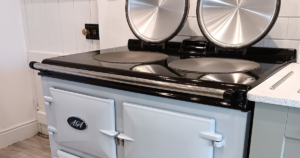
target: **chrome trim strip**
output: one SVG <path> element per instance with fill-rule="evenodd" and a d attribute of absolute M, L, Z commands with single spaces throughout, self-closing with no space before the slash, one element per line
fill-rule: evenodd
<path fill-rule="evenodd" d="M 84 77 L 103 80 L 132 85 L 145 87 L 159 89 L 172 91 L 184 93 L 188 94 L 199 95 L 207 97 L 217 98 L 220 99 L 224 99 L 223 96 L 226 90 L 210 88 L 179 84 L 159 81 L 152 80 L 133 77 L 117 75 L 92 71 L 77 69 L 65 67 L 51 65 L 38 63 L 34 63 L 33 67 L 38 70 L 43 70 L 56 72 L 66 74 Z"/>
<path fill-rule="evenodd" d="M 271 87 L 270 88 L 271 90 L 275 90 L 277 88 L 289 78 L 295 73 L 292 71 L 290 72 L 280 80 Z"/>

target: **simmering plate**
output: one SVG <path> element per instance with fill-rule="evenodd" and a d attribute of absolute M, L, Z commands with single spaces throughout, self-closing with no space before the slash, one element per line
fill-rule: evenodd
<path fill-rule="evenodd" d="M 153 52 L 139 51 L 126 51 L 122 52 L 116 52 L 103 54 L 97 55 L 93 57 L 94 59 L 103 62 L 113 63 L 128 64 L 134 64 L 151 63 L 166 60 L 169 56 L 165 54 Z"/>
<path fill-rule="evenodd" d="M 187 59 L 174 61 L 170 63 L 169 64 L 168 66 L 178 71 L 188 72 L 192 73 L 209 74 L 222 74 L 235 73 L 246 72 L 254 70 L 260 68 L 260 64 L 255 62 L 244 60 L 235 59 L 219 58 L 190 58 L 192 59 Z"/>

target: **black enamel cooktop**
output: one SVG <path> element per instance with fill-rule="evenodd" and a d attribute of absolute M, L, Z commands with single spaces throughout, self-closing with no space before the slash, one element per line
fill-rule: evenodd
<path fill-rule="evenodd" d="M 83 53 L 47 59 L 42 62 L 44 64 L 53 65 L 84 70 L 86 70 L 133 77 L 180 84 L 223 89 L 227 89 L 229 88 L 243 93 L 245 99 L 247 91 L 248 91 L 262 82 L 291 62 L 295 62 L 296 50 L 288 49 L 260 48 L 248 48 L 245 55 L 236 54 L 232 51 L 221 51 L 217 54 L 209 51 L 204 53 L 199 52 L 181 53 L 179 51 L 181 43 L 169 43 L 166 48 L 162 53 L 169 54 L 168 60 L 144 64 L 121 64 L 101 62 L 92 58 L 96 55 L 103 53 L 126 51 L 139 51 L 143 48 L 128 46 L 111 49 Z M 187 73 L 176 71 L 168 67 L 168 62 L 190 58 L 196 58 L 198 57 L 233 58 L 249 60 L 257 62 L 262 66 L 258 69 L 246 73 L 224 74 L 205 74 Z M 126 88 L 119 88 L 125 85 L 119 85 L 109 83 L 100 85 L 108 87 L 155 95 L 171 98 L 182 98 L 179 100 L 185 100 L 219 106 L 223 104 L 222 100 L 211 100 L 201 96 L 183 95 L 176 92 L 170 92 L 166 93 L 160 90 L 155 90 L 153 91 L 131 86 Z M 41 75 L 65 79 L 80 82 L 99 84 L 101 84 L 91 80 L 88 81 L 81 78 L 50 72 L 44 73 L 41 71 Z M 229 105 L 231 108 L 240 109 L 247 109 L 248 102 L 243 100 L 243 103 L 235 106 Z"/>
<path fill-rule="evenodd" d="M 179 80 L 187 80 L 185 81 L 191 80 L 200 82 L 201 81 L 207 81 L 221 83 L 226 83 L 240 85 L 246 85 L 251 88 L 257 85 L 269 75 L 277 71 L 282 67 L 288 63 L 293 62 L 294 56 L 294 50 L 281 49 L 259 48 L 250 48 L 249 54 L 242 58 L 258 62 L 261 66 L 260 68 L 252 71 L 243 73 L 223 74 L 207 74 L 189 73 L 177 71 L 172 69 L 168 67 L 168 63 L 173 62 L 171 61 L 186 59 L 188 55 L 183 56 L 179 54 L 173 53 L 167 53 L 170 57 L 166 61 L 143 64 L 123 64 L 102 62 L 97 60 L 93 59 L 93 57 L 101 53 L 129 51 L 128 46 L 117 48 L 83 53 L 47 59 L 43 61 L 44 64 L 48 64 L 88 70 L 97 71 L 120 74 L 121 75 L 126 75 L 147 78 L 151 76 L 156 77 L 164 77 L 175 78 Z M 257 49 L 266 51 L 266 54 L 260 55 L 255 55 L 251 52 L 252 50 L 254 54 Z M 270 61 L 270 58 L 274 58 L 274 61 Z M 190 56 L 195 57 L 194 54 Z M 268 59 L 268 54 L 270 56 Z M 277 58 L 273 56 L 277 56 Z"/>

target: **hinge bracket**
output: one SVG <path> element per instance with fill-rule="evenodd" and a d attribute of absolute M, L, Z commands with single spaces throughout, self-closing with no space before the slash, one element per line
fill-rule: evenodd
<path fill-rule="evenodd" d="M 225 140 L 223 140 L 223 136 L 220 134 L 216 133 L 212 133 L 202 132 L 204 133 L 200 133 L 200 136 L 203 138 L 208 139 L 213 141 L 213 144 L 214 146 L 219 148 L 224 146 L 225 144 Z"/>
<path fill-rule="evenodd" d="M 131 138 L 122 133 L 121 133 L 115 137 L 115 141 L 116 145 L 120 145 L 120 143 L 123 147 L 124 145 L 126 140 L 127 141 L 132 141 L 133 143 L 134 139 Z"/>
<path fill-rule="evenodd" d="M 225 140 L 221 140 L 223 141 L 214 141 L 214 146 L 218 148 L 223 147 L 225 144 Z"/>
<path fill-rule="evenodd" d="M 57 133 L 57 129 L 56 128 L 52 126 L 48 126 L 48 129 L 49 135 L 54 135 L 54 133 Z"/>
<path fill-rule="evenodd" d="M 53 98 L 52 98 L 48 96 L 44 96 L 44 102 L 46 106 L 50 106 L 53 101 Z"/>

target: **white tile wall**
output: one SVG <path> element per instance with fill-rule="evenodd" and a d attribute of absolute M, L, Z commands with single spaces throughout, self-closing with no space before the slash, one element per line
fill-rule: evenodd
<path fill-rule="evenodd" d="M 63 52 L 66 54 L 72 54 L 77 52 L 78 51 L 77 46 L 77 38 L 75 20 L 75 15 L 74 4 L 73 0 L 59 0 L 59 9 L 60 15 L 61 27 L 60 31 L 62 34 Z M 60 53 L 62 52 L 57 52 Z"/>
<path fill-rule="evenodd" d="M 265 38 L 278 39 L 286 39 L 287 30 L 288 26 L 287 23 L 288 25 L 288 18 L 285 18 L 279 17 L 276 22 L 274 26 L 273 27 L 273 28 Z"/>
<path fill-rule="evenodd" d="M 190 0 L 190 7 L 189 16 L 192 17 L 196 17 L 196 9 L 195 9 L 197 5 L 197 0 Z"/>
<path fill-rule="evenodd" d="M 84 36 L 81 33 L 85 23 L 98 23 L 98 9 L 106 10 L 108 6 L 104 5 L 117 4 L 123 4 L 125 0 L 118 0 L 114 1 L 106 0 L 101 0 L 101 2 L 106 1 L 103 6 L 97 7 L 97 0 L 21 0 L 25 4 L 25 8 L 27 24 L 28 40 L 30 44 L 30 50 L 57 54 L 58 53 L 68 54 L 100 49 L 100 44 L 98 40 L 92 41 L 86 40 Z M 264 39 L 255 45 L 261 47 L 289 47 L 298 49 L 299 48 L 298 44 L 300 40 L 300 0 L 282 0 L 281 10 L 277 21 L 274 27 Z M 181 32 L 173 39 L 177 40 L 187 38 L 191 36 L 203 36 L 198 26 L 196 16 L 196 10 L 197 0 L 190 0 L 190 6 L 189 17 L 186 24 Z M 115 21 L 120 20 L 125 17 L 121 16 L 113 20 Z M 111 48 L 114 44 L 108 44 Z M 106 30 L 99 30 L 102 32 L 106 32 Z M 99 16 L 103 18 L 107 16 Z M 106 39 L 102 39 L 103 42 Z M 108 43 L 111 41 L 105 41 Z"/>
<path fill-rule="evenodd" d="M 188 19 L 184 27 L 178 35 L 189 36 L 202 36 L 202 34 L 199 28 L 198 21 L 197 23 L 197 18 L 193 17 L 188 17 Z"/>
<path fill-rule="evenodd" d="M 283 17 L 300 17 L 300 1 L 298 0 L 281 0 L 281 7 L 280 16 Z"/>
<path fill-rule="evenodd" d="M 61 23 L 60 18 L 59 5 L 58 0 L 47 0 L 44 5 L 46 11 L 45 11 L 47 19 L 46 20 L 46 26 L 47 24 L 46 31 L 44 32 L 48 33 L 49 47 L 50 48 L 49 51 L 52 52 L 63 52 L 63 44 L 62 40 Z M 60 31 L 57 31 L 58 30 Z"/>
<path fill-rule="evenodd" d="M 287 38 L 285 39 L 298 40 L 300 39 L 300 18 L 289 18 L 288 25 L 288 27 Z"/>
<path fill-rule="evenodd" d="M 269 39 L 265 39 L 264 41 L 264 45 L 265 47 L 280 48 L 291 48 L 298 49 L 299 45 L 299 43 L 300 41 L 286 40 L 277 40 Z"/>

